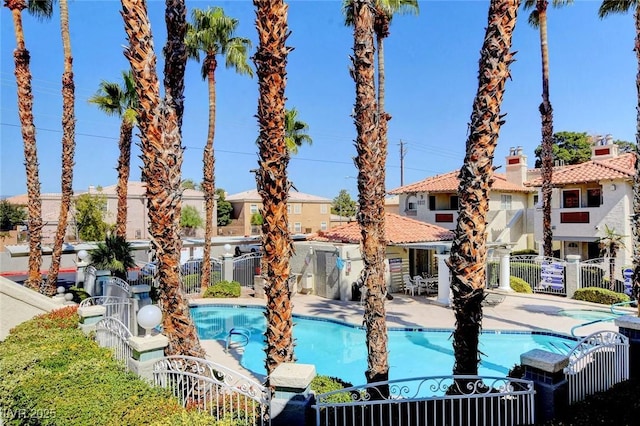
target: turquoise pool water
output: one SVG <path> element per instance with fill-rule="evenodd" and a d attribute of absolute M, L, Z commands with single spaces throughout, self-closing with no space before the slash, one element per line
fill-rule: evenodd
<path fill-rule="evenodd" d="M 296 316 L 294 320 L 295 355 L 299 363 L 315 364 L 318 374 L 339 377 L 354 384 L 366 383 L 364 373 L 367 367 L 366 336 L 363 329 L 335 321 Z M 396 329 L 389 329 L 389 353 L 390 379 L 451 374 L 454 360 L 450 330 Z M 264 363 L 264 332 L 266 325 L 263 308 L 235 306 L 209 306 L 190 308 L 201 339 L 225 340 L 231 327 L 242 327 L 251 330 L 251 339 L 245 350 L 241 362 L 244 367 L 258 374 L 266 374 Z M 480 339 L 480 349 L 484 354 L 479 370 L 479 375 L 496 376 L 505 376 L 512 367 L 520 362 L 520 354 L 535 348 L 566 354 L 576 341 L 562 336 L 545 333 L 513 332 L 484 332 Z"/>
<path fill-rule="evenodd" d="M 578 309 L 573 309 L 569 310 L 560 310 L 558 314 L 580 320 L 588 321 L 607 320 L 611 320 L 618 316 L 609 311 L 592 310 Z"/>

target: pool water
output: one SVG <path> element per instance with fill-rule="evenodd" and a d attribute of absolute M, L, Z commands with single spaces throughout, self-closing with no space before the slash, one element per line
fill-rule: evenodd
<path fill-rule="evenodd" d="M 562 310 L 558 312 L 561 315 L 581 320 L 587 321 L 608 320 L 612 320 L 618 316 L 609 311 L 591 310 L 572 309 L 570 310 Z"/>
<path fill-rule="evenodd" d="M 366 383 L 364 373 L 367 367 L 366 336 L 364 329 L 334 321 L 295 316 L 294 321 L 295 355 L 299 363 L 315 364 L 318 374 L 338 377 L 354 384 Z M 388 333 L 390 380 L 426 376 L 451 375 L 454 361 L 451 334 L 451 330 L 391 329 Z M 250 343 L 246 346 L 241 362 L 244 367 L 257 374 L 265 375 L 264 331 L 267 326 L 263 308 L 218 306 L 194 306 L 191 311 L 201 339 L 225 340 L 231 327 L 242 327 L 251 330 Z M 521 332 L 484 332 L 480 338 L 480 350 L 483 354 L 478 374 L 489 376 L 505 376 L 514 365 L 520 363 L 520 355 L 532 349 L 542 349 L 557 353 L 567 353 L 576 342 L 570 338 L 552 334 Z"/>

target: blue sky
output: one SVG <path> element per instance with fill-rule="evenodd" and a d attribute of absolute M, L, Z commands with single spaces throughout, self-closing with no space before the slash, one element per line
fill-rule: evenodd
<path fill-rule="evenodd" d="M 420 1 L 420 16 L 396 16 L 385 44 L 387 110 L 393 117 L 389 125 L 389 155 L 387 161 L 387 190 L 400 186 L 400 140 L 405 142 L 404 184 L 415 182 L 429 176 L 459 169 L 463 161 L 467 129 L 477 85 L 478 61 L 487 18 L 488 1 Z M 357 198 L 354 138 L 356 130 L 351 117 L 356 90 L 348 72 L 353 39 L 351 29 L 344 27 L 339 0 L 289 2 L 290 52 L 288 65 L 287 106 L 298 108 L 300 118 L 309 124 L 314 145 L 302 147 L 290 162 L 289 177 L 299 191 L 333 199 L 343 187 Z M 612 134 L 615 139 L 635 141 L 636 113 L 635 75 L 638 68 L 633 50 L 633 14 L 617 15 L 601 20 L 596 16 L 600 2 L 578 0 L 571 6 L 549 11 L 550 86 L 555 131 L 583 131 L 592 134 Z M 76 159 L 74 189 L 115 184 L 119 119 L 105 115 L 87 102 L 102 80 L 117 80 L 128 65 L 122 53 L 126 40 L 118 1 L 71 0 L 69 6 L 76 91 Z M 217 71 L 216 186 L 233 193 L 255 188 L 255 180 L 249 170 L 257 167 L 257 81 L 221 67 Z M 35 117 L 42 193 L 60 192 L 61 95 L 62 51 L 57 12 L 50 22 L 40 22 L 28 16 L 23 18 L 27 48 L 31 51 Z M 527 24 L 528 11 L 520 11 L 512 48 L 518 52 L 511 68 L 512 78 L 507 84 L 502 110 L 506 114 L 493 164 L 502 167 L 510 146 L 522 146 L 532 168 L 534 161 L 533 149 L 540 143 L 540 116 L 541 70 L 538 32 Z M 6 196 L 26 193 L 22 143 L 17 112 L 13 56 L 15 41 L 10 12 L 1 7 L 1 45 L 0 194 Z M 202 178 L 202 154 L 207 132 L 207 87 L 200 75 L 200 63 L 187 63 L 185 115 L 183 129 L 185 151 L 182 177 L 199 182 Z M 219 5 L 240 22 L 237 35 L 250 38 L 256 47 L 255 13 L 253 3 L 247 0 L 212 2 L 186 0 L 188 9 Z M 160 79 L 162 75 L 162 49 L 165 40 L 164 1 L 150 0 L 149 5 Z M 134 148 L 131 180 L 140 180 L 139 147 Z"/>

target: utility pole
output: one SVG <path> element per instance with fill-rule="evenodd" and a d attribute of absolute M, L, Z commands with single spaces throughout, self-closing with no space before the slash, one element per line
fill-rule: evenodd
<path fill-rule="evenodd" d="M 404 186 L 404 158 L 406 153 L 406 149 L 402 140 L 401 139 L 399 144 L 400 146 L 400 186 Z"/>

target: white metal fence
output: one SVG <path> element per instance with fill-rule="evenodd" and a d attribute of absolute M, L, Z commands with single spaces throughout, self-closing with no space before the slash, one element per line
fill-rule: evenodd
<path fill-rule="evenodd" d="M 233 263 L 233 280 L 239 282 L 243 287 L 254 288 L 254 277 L 261 274 L 261 269 L 262 253 L 258 252 L 251 252 L 234 258 Z"/>
<path fill-rule="evenodd" d="M 109 348 L 113 350 L 114 357 L 123 364 L 126 365 L 127 361 L 132 355 L 132 349 L 129 345 L 128 340 L 132 335 L 127 326 L 116 318 L 112 317 L 105 317 L 96 324 L 96 332 L 95 339 L 99 346 Z"/>
<path fill-rule="evenodd" d="M 619 333 L 611 331 L 600 331 L 587 336 L 578 343 L 569 355 L 569 365 L 563 370 L 569 384 L 569 404 L 577 402 L 594 393 L 607 390 L 615 384 L 629 379 L 629 343 L 627 337 Z"/>
<path fill-rule="evenodd" d="M 530 285 L 534 293 L 540 293 L 566 296 L 566 282 L 565 278 L 566 262 L 560 259 L 535 255 L 519 255 L 510 257 L 509 274 L 525 281 Z M 487 288 L 496 288 L 499 286 L 500 264 L 500 258 L 489 258 L 487 264 Z"/>
<path fill-rule="evenodd" d="M 190 259 L 182 265 L 180 270 L 181 274 L 181 288 L 185 294 L 197 294 L 201 293 L 201 283 L 203 259 Z M 210 281 L 209 286 L 221 281 L 222 281 L 222 260 L 215 258 L 211 258 L 210 263 L 211 267 L 210 271 Z"/>
<path fill-rule="evenodd" d="M 621 265 L 616 264 L 616 258 L 605 257 L 587 260 L 580 262 L 580 279 L 579 288 L 594 287 L 609 289 L 619 293 L 625 293 L 630 294 L 630 286 L 625 286 L 625 278 L 624 274 L 625 268 Z"/>
<path fill-rule="evenodd" d="M 131 321 L 132 311 L 131 307 L 132 303 L 131 299 L 127 297 L 105 296 L 95 296 L 84 299 L 80 304 L 79 307 L 96 306 L 104 306 L 106 311 L 104 316 L 118 319 L 121 322 L 128 328 L 131 326 Z"/>
<path fill-rule="evenodd" d="M 390 426 L 455 425 L 517 425 L 534 424 L 534 386 L 532 381 L 503 377 L 456 376 L 442 376 L 406 379 L 368 384 L 317 395 L 315 409 L 317 426 L 357 426 L 380 425 Z"/>
<path fill-rule="evenodd" d="M 224 420 L 234 420 L 243 425 L 269 425 L 270 391 L 259 383 L 249 378 L 218 364 L 202 359 L 185 356 L 169 356 L 155 363 L 153 370 L 154 384 L 169 389 L 179 400 L 183 406 L 211 414 L 217 421 Z"/>

